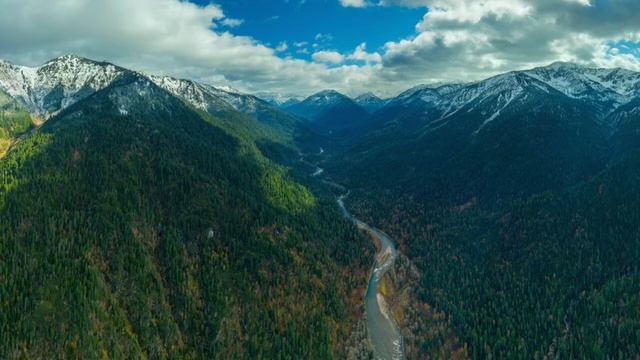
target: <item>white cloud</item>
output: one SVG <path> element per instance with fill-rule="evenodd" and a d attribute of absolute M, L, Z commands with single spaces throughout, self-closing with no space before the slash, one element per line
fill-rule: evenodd
<path fill-rule="evenodd" d="M 344 7 L 348 7 L 361 8 L 372 6 L 398 6 L 414 8 L 421 7 L 426 7 L 427 5 L 425 0 L 339 0 L 340 4 Z M 582 1 L 584 0 L 577 0 Z"/>
<path fill-rule="evenodd" d="M 334 51 L 317 51 L 312 56 L 313 60 L 317 62 L 331 64 L 340 64 L 344 62 L 345 58 L 342 54 Z"/>
<path fill-rule="evenodd" d="M 490 15 L 498 21 L 508 17 L 523 17 L 529 15 L 532 10 L 532 6 L 523 0 L 485 0 L 480 2 L 474 1 L 446 0 L 435 0 L 430 2 L 430 11 L 425 15 L 425 19 L 421 25 L 422 30 L 431 22 L 435 22 L 444 23 L 448 22 L 459 23 L 477 23 Z"/>
<path fill-rule="evenodd" d="M 380 0 L 378 4 L 378 5 L 383 6 L 401 6 L 413 8 L 422 7 L 426 7 L 427 5 L 427 1 L 423 0 Z"/>
<path fill-rule="evenodd" d="M 314 38 L 316 41 L 321 42 L 328 42 L 333 40 L 333 35 L 329 34 L 318 33 Z"/>
<path fill-rule="evenodd" d="M 240 19 L 226 18 L 221 21 L 222 26 L 223 25 L 229 27 L 235 27 L 239 26 L 244 23 L 244 20 Z"/>
<path fill-rule="evenodd" d="M 370 5 L 368 1 L 366 0 L 339 0 L 342 6 L 346 7 L 350 7 L 361 8 L 366 7 Z"/>
<path fill-rule="evenodd" d="M 380 54 L 376 52 L 372 53 L 368 53 L 366 50 L 366 43 L 362 43 L 355 49 L 353 53 L 346 57 L 348 60 L 361 61 L 368 63 L 378 63 L 382 62 L 382 58 Z"/>
<path fill-rule="evenodd" d="M 287 42 L 283 42 L 285 41 L 281 42 L 280 42 L 275 49 L 278 52 L 283 52 L 289 49 Z"/>
<path fill-rule="evenodd" d="M 584 6 L 592 6 L 591 1 L 592 0 L 563 0 L 569 2 L 573 2 L 578 3 Z"/>

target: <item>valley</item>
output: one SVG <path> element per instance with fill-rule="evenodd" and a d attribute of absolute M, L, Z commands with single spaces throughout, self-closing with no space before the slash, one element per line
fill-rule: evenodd
<path fill-rule="evenodd" d="M 353 123 L 352 134 L 319 132 L 318 143 L 330 150 L 322 166 L 335 181 L 350 189 L 350 210 L 366 223 L 375 224 L 398 241 L 399 248 L 419 270 L 418 299 L 408 311 L 428 309 L 417 317 L 423 320 L 414 339 L 421 353 L 446 358 L 488 358 L 493 356 L 509 358 L 590 358 L 602 354 L 618 353 L 621 359 L 638 353 L 637 325 L 638 239 L 634 208 L 638 206 L 637 161 L 637 100 L 640 93 L 638 73 L 622 69 L 595 69 L 557 62 L 547 67 L 509 73 L 474 83 L 416 87 L 400 95 L 364 121 Z M 617 114 L 625 113 L 621 123 Z"/>
<path fill-rule="evenodd" d="M 36 359 L 253 360 L 640 360 L 640 0 L 95 0 L 0 0 L 0 360 Z"/>
<path fill-rule="evenodd" d="M 68 54 L 34 68 L 0 62 L 0 244 L 0 280 L 0 358 L 41 358 L 54 351 L 69 357 L 329 359 L 518 358 L 632 358 L 640 353 L 639 279 L 640 134 L 640 73 L 622 69 L 597 69 L 566 63 L 507 73 L 476 82 L 415 87 L 387 100 L 368 93 L 353 99 L 332 89 L 277 105 L 252 95 L 191 80 L 146 74 Z"/>
<path fill-rule="evenodd" d="M 340 196 L 337 201 L 345 217 L 353 222 L 359 228 L 371 236 L 379 249 L 369 281 L 365 298 L 365 307 L 367 316 L 368 332 L 374 351 L 374 357 L 381 359 L 404 359 L 402 336 L 383 294 L 380 291 L 380 284 L 390 267 L 392 267 L 398 255 L 393 240 L 379 230 L 353 217 L 346 208 L 344 202 L 345 196 Z"/>
<path fill-rule="evenodd" d="M 368 337 L 372 347 L 374 358 L 397 360 L 404 359 L 403 341 L 400 330 L 380 288 L 382 282 L 388 271 L 394 264 L 398 255 L 393 240 L 379 230 L 355 218 L 347 209 L 344 201 L 348 196 L 349 192 L 338 196 L 336 200 L 344 217 L 369 236 L 376 243 L 377 252 L 364 297 Z M 311 176 L 316 178 L 324 173 L 324 169 L 317 167 Z M 320 147 L 319 155 L 324 154 L 324 149 Z M 338 184 L 338 189 L 347 190 Z M 323 180 L 328 184 L 334 184 L 329 181 Z"/>

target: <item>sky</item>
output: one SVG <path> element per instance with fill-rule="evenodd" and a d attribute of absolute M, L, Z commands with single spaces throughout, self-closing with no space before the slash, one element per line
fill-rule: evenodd
<path fill-rule="evenodd" d="M 0 58 L 17 64 L 37 65 L 57 56 L 70 53 L 97 60 L 105 60 L 140 71 L 193 79 L 215 85 L 225 85 L 251 93 L 305 96 L 324 89 L 334 89 L 352 96 L 371 91 L 382 97 L 393 96 L 415 85 L 430 83 L 474 81 L 504 72 L 547 65 L 556 61 L 568 61 L 596 67 L 621 67 L 640 71 L 640 0 L 242 0 L 0 0 Z"/>
<path fill-rule="evenodd" d="M 240 21 L 233 23 L 233 28 L 228 30 L 239 36 L 249 36 L 262 43 L 279 50 L 280 56 L 285 57 L 289 56 L 312 61 L 314 53 L 324 51 L 338 52 L 344 54 L 351 52 L 364 42 L 367 49 L 379 51 L 383 49 L 384 44 L 390 41 L 398 41 L 414 35 L 416 25 L 425 13 L 425 8 L 413 7 L 382 7 L 378 6 L 360 7 L 345 7 L 337 0 L 222 0 L 217 2 L 224 10 L 226 16 Z M 207 1 L 197 0 L 195 4 L 206 5 Z M 344 63 L 357 64 L 357 61 L 346 59 Z"/>

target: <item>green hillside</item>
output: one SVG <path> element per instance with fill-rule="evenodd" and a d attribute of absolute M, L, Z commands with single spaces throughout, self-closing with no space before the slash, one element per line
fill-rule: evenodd
<path fill-rule="evenodd" d="M 0 159 L 4 156 L 11 145 L 16 139 L 16 137 L 32 128 L 33 124 L 30 116 L 16 101 L 0 90 Z"/>
<path fill-rule="evenodd" d="M 0 358 L 134 358 L 305 359 L 344 358 L 346 342 L 359 314 L 360 298 L 349 304 L 353 289 L 366 283 L 366 273 L 372 253 L 369 242 L 342 220 L 331 198 L 313 194 L 290 177 L 287 168 L 276 165 L 261 155 L 254 143 L 255 135 L 227 121 L 199 113 L 138 75 L 129 75 L 64 111 L 13 148 L 0 164 Z"/>

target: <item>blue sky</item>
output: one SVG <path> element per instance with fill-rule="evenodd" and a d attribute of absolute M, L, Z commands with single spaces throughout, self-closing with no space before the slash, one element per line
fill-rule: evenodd
<path fill-rule="evenodd" d="M 246 92 L 305 96 L 324 89 L 335 89 L 352 96 L 371 91 L 381 96 L 393 96 L 415 85 L 442 82 L 474 81 L 504 72 L 547 65 L 556 61 L 567 61 L 595 67 L 619 67 L 640 71 L 640 0 L 242 0 L 76 0 L 54 1 L 30 0 L 0 0 L 0 15 L 0 58 L 17 64 L 37 65 L 57 56 L 70 53 L 98 60 L 104 60 L 147 73 L 193 79 L 215 85 L 230 86 Z"/>
<path fill-rule="evenodd" d="M 411 37 L 416 33 L 415 25 L 420 22 L 425 13 L 425 8 L 412 8 L 396 6 L 381 7 L 377 6 L 363 8 L 345 7 L 335 0 L 221 0 L 216 2 L 221 6 L 228 17 L 241 20 L 242 24 L 225 29 L 237 35 L 249 36 L 263 43 L 276 47 L 284 42 L 288 48 L 282 55 L 305 59 L 311 59 L 312 52 L 320 50 L 333 50 L 343 53 L 350 52 L 364 41 L 369 51 L 381 49 L 385 43 Z M 210 1 L 196 0 L 195 4 L 206 5 Z"/>

